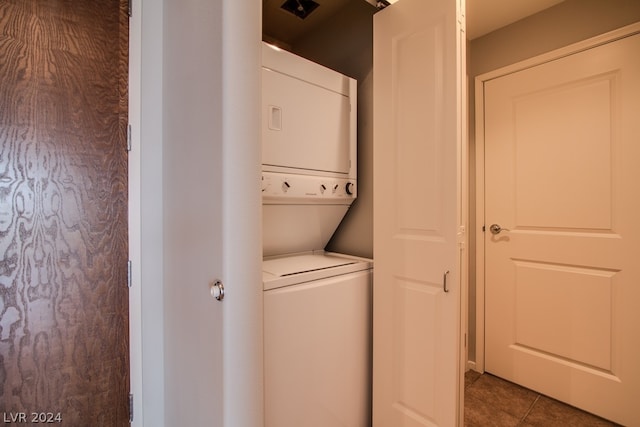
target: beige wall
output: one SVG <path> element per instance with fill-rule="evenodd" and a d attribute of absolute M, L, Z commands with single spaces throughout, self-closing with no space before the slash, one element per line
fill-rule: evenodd
<path fill-rule="evenodd" d="M 476 76 L 589 38 L 635 22 L 640 21 L 640 0 L 566 0 L 566 1 L 530 17 L 474 40 L 469 43 L 468 71 L 470 84 L 470 100 L 469 129 L 471 165 L 470 178 L 471 199 L 470 204 L 470 239 L 471 257 L 470 261 L 469 308 L 469 360 L 475 360 L 476 349 L 475 330 L 475 254 L 473 250 L 475 243 L 474 235 L 475 213 L 475 182 L 474 178 L 475 144 L 474 80 Z"/>

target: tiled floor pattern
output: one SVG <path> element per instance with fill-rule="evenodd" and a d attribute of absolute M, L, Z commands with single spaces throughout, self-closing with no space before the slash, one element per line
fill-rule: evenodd
<path fill-rule="evenodd" d="M 616 426 L 618 425 L 590 414 L 489 374 L 480 374 L 474 371 L 468 371 L 465 375 L 465 405 L 464 426 L 469 427 L 527 427 L 536 426 L 545 427 L 564 426 L 587 427 Z"/>

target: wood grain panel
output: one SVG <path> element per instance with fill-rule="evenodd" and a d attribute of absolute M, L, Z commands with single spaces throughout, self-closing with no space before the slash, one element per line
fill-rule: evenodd
<path fill-rule="evenodd" d="M 63 426 L 128 426 L 129 361 L 128 356 L 128 292 L 126 284 L 127 238 L 127 154 L 124 146 L 127 115 L 128 21 L 125 0 L 95 0 L 1 0 L 0 9 L 0 412 L 59 412 Z"/>

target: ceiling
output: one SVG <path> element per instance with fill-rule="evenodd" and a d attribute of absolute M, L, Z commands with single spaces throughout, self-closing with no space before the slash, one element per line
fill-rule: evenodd
<path fill-rule="evenodd" d="M 363 4 L 365 0 L 315 0 L 320 4 L 308 17 L 303 20 L 279 8 L 286 0 L 263 0 L 263 33 L 276 40 L 287 44 L 291 44 L 297 39 L 312 31 L 319 25 L 342 9 L 350 1 L 362 1 Z M 370 5 L 373 14 L 375 8 Z"/>
<path fill-rule="evenodd" d="M 467 34 L 469 39 L 474 39 L 502 27 L 557 4 L 564 0 L 466 0 Z M 286 0 L 263 0 L 263 32 L 269 36 L 284 43 L 290 43 L 309 32 L 339 11 L 349 2 L 355 1 L 370 2 L 370 0 L 314 0 L 321 5 L 316 10 L 303 20 L 279 8 Z M 372 14 L 376 11 L 373 6 L 368 5 Z"/>

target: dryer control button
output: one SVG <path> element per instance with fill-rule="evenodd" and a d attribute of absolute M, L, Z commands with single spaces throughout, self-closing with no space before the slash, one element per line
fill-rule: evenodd
<path fill-rule="evenodd" d="M 351 182 L 348 182 L 346 185 L 345 190 L 348 195 L 353 195 L 354 191 L 355 184 Z"/>

